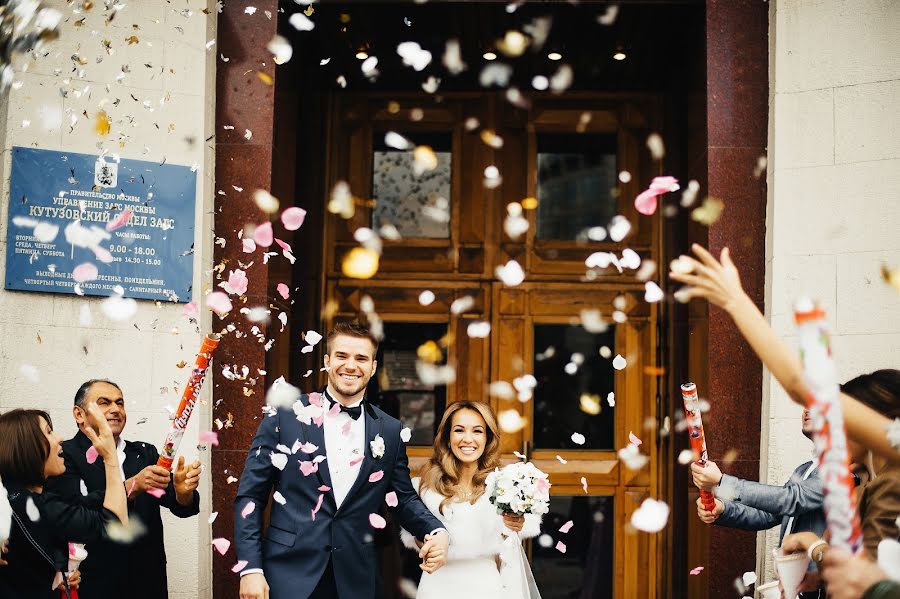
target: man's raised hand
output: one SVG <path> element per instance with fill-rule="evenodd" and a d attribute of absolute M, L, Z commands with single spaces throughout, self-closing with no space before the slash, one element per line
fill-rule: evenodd
<path fill-rule="evenodd" d="M 183 505 L 191 505 L 193 498 L 193 492 L 198 488 L 201 471 L 201 464 L 198 459 L 189 465 L 185 466 L 185 460 L 184 456 L 180 456 L 173 474 L 173 483 L 176 494 L 176 500 Z"/>
<path fill-rule="evenodd" d="M 132 498 L 151 489 L 160 489 L 165 490 L 168 486 L 170 479 L 170 473 L 166 468 L 154 464 L 146 467 L 139 472 L 134 476 L 125 481 L 125 487 L 128 497 Z"/>
<path fill-rule="evenodd" d="M 711 461 L 707 461 L 704 466 L 696 462 L 692 463 L 690 467 L 693 477 L 694 484 L 700 489 L 710 491 L 721 482 L 722 477 L 722 473 L 716 463 Z"/>

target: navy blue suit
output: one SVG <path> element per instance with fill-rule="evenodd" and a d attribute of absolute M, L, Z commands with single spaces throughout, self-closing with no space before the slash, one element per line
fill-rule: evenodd
<path fill-rule="evenodd" d="M 363 413 L 365 420 L 365 455 L 354 484 L 338 509 L 332 491 L 325 491 L 319 511 L 312 516 L 321 494 L 320 486 L 332 487 L 327 458 L 323 426 L 301 423 L 292 410 L 282 409 L 263 419 L 254 438 L 245 463 L 234 505 L 237 560 L 247 560 L 246 569 L 262 568 L 270 588 L 270 599 L 305 599 L 313 593 L 330 564 L 339 599 L 368 599 L 382 596 L 380 572 L 369 514 L 381 512 L 387 492 L 396 491 L 398 506 L 393 510 L 400 525 L 420 539 L 443 525 L 420 500 L 411 483 L 405 446 L 400 439 L 401 423 L 366 401 Z M 298 442 L 315 444 L 319 449 L 311 456 L 300 451 L 290 456 L 282 471 L 272 464 L 271 455 L 279 444 L 291 448 Z M 273 501 L 268 529 L 263 533 L 263 513 L 272 491 L 278 491 L 286 500 L 284 504 Z M 317 472 L 304 477 L 298 463 L 314 459 L 316 455 L 326 455 Z M 378 434 L 384 439 L 385 453 L 379 458 L 372 456 L 371 443 Z M 381 480 L 370 484 L 369 475 L 380 470 L 385 473 Z M 254 511 L 245 517 L 241 515 L 249 501 L 255 504 Z M 300 401 L 308 406 L 308 395 L 303 395 Z"/>

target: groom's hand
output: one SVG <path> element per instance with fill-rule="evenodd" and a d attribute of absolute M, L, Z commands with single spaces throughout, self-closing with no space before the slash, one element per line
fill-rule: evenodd
<path fill-rule="evenodd" d="M 240 582 L 240 599 L 269 599 L 269 587 L 263 573 L 251 573 L 241 577 Z"/>
<path fill-rule="evenodd" d="M 424 572 L 432 573 L 440 568 L 446 563 L 449 544 L 449 534 L 445 531 L 441 531 L 434 535 L 427 535 L 418 556 L 424 560 L 420 567 Z"/>

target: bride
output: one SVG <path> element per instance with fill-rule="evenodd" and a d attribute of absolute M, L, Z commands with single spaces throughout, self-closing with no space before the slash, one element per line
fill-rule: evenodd
<path fill-rule="evenodd" d="M 511 599 L 540 599 L 519 539 L 539 535 L 541 517 L 534 515 L 499 514 L 486 495 L 488 477 L 499 464 L 500 442 L 496 418 L 488 404 L 470 401 L 459 401 L 448 406 L 440 423 L 434 443 L 434 452 L 429 462 L 412 481 L 424 503 L 449 531 L 451 541 L 446 564 L 436 571 L 428 559 L 420 566 L 423 571 L 416 599 L 493 599 L 504 597 Z M 416 551 L 418 542 L 407 531 L 401 530 L 401 537 L 405 546 Z"/>

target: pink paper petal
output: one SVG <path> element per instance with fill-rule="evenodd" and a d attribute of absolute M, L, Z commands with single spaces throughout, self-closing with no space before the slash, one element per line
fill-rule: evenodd
<path fill-rule="evenodd" d="M 637 196 L 634 202 L 634 206 L 638 212 L 644 215 L 652 215 L 656 211 L 658 203 L 657 198 L 659 194 L 653 190 L 645 190 Z"/>
<path fill-rule="evenodd" d="M 100 262 L 108 264 L 113 262 L 114 258 L 110 252 L 104 248 L 99 246 L 95 246 L 91 248 L 95 255 L 95 256 Z"/>
<path fill-rule="evenodd" d="M 292 247 L 287 243 L 280 239 L 276 238 L 274 238 L 275 243 L 277 243 L 284 251 L 293 253 L 292 252 Z"/>
<path fill-rule="evenodd" d="M 241 571 L 247 566 L 248 562 L 245 560 L 240 560 L 231 568 L 232 572 L 237 573 Z"/>
<path fill-rule="evenodd" d="M 272 245 L 273 241 L 273 231 L 271 222 L 266 222 L 257 226 L 254 232 L 253 239 L 257 246 L 266 248 Z"/>
<path fill-rule="evenodd" d="M 257 250 L 255 240 L 249 238 L 243 238 L 242 241 L 242 248 L 244 253 L 252 253 Z"/>
<path fill-rule="evenodd" d="M 253 501 L 248 501 L 245 505 L 241 512 L 242 518 L 245 518 L 254 512 L 256 506 Z"/>
<path fill-rule="evenodd" d="M 349 463 L 350 467 L 353 467 L 360 463 L 364 458 L 364 456 L 358 456 L 350 461 Z"/>
<path fill-rule="evenodd" d="M 290 207 L 282 212 L 281 217 L 282 225 L 283 223 L 285 230 L 292 231 L 299 229 L 302 225 L 305 219 L 307 213 L 304 209 L 297 207 Z"/>
<path fill-rule="evenodd" d="M 567 464 L 567 460 L 558 455 L 556 455 L 556 458 L 560 463 L 564 465 Z"/>
<path fill-rule="evenodd" d="M 702 566 L 698 566 L 690 570 L 689 574 L 692 576 L 696 576 L 700 574 L 705 568 Z"/>
<path fill-rule="evenodd" d="M 209 293 L 206 297 L 206 303 L 208 308 L 216 313 L 220 316 L 231 311 L 232 309 L 232 304 L 226 293 L 216 291 Z"/>
<path fill-rule="evenodd" d="M 672 176 L 660 176 L 653 179 L 648 189 L 650 190 L 657 191 L 659 194 L 677 191 L 680 187 L 678 183 L 678 179 Z"/>
<path fill-rule="evenodd" d="M 157 498 L 158 499 L 162 497 L 165 493 L 165 489 L 152 488 L 145 491 L 149 494 Z"/>
<path fill-rule="evenodd" d="M 629 442 L 634 445 L 639 447 L 642 443 L 642 441 L 630 431 L 629 434 Z"/>
<path fill-rule="evenodd" d="M 126 225 L 128 221 L 132 214 L 132 211 L 125 209 L 111 220 L 107 223 L 105 227 L 106 231 L 110 232 Z"/>
<path fill-rule="evenodd" d="M 212 540 L 212 544 L 220 555 L 224 555 L 228 550 L 231 544 L 230 540 L 223 538 L 217 538 Z"/>
<path fill-rule="evenodd" d="M 342 435 L 345 437 L 349 436 L 351 427 L 353 422 L 353 420 L 349 420 L 343 425 L 342 430 Z"/>
<path fill-rule="evenodd" d="M 313 421 L 316 426 L 321 427 L 323 426 L 324 419 L 325 415 L 324 413 L 320 414 L 320 415 L 313 417 Z"/>
<path fill-rule="evenodd" d="M 570 520 L 565 523 L 559 530 L 560 533 L 567 533 L 570 531 L 574 524 L 574 522 Z"/>
<path fill-rule="evenodd" d="M 580 481 L 582 485 L 584 492 L 584 493 L 588 493 L 588 485 L 586 477 L 581 477 Z"/>
<path fill-rule="evenodd" d="M 303 476 L 307 476 L 318 471 L 318 464 L 313 462 L 307 461 L 300 461 L 300 470 Z"/>
<path fill-rule="evenodd" d="M 201 431 L 199 434 L 199 442 L 202 444 L 217 446 L 219 445 L 218 438 L 218 433 L 215 431 Z"/>
<path fill-rule="evenodd" d="M 306 454 L 311 454 L 315 452 L 319 447 L 309 442 L 307 442 L 299 447 L 299 450 Z"/>
<path fill-rule="evenodd" d="M 564 554 L 566 553 L 566 545 L 562 542 L 557 542 L 555 549 Z"/>
<path fill-rule="evenodd" d="M 321 485 L 318 489 L 319 491 L 324 493 L 329 491 L 332 489 L 331 488 L 325 485 Z"/>
<path fill-rule="evenodd" d="M 283 299 L 288 299 L 290 291 L 287 285 L 283 283 L 279 283 L 276 288 L 277 292 L 280 294 Z"/>
<path fill-rule="evenodd" d="M 381 529 L 385 528 L 386 524 L 386 520 L 380 515 L 372 512 L 369 516 L 369 521 L 372 527 L 377 529 Z"/>
<path fill-rule="evenodd" d="M 195 318 L 198 314 L 198 310 L 196 304 L 193 302 L 188 302 L 183 308 L 183 315 L 188 318 Z"/>
<path fill-rule="evenodd" d="M 94 446 L 90 446 L 86 452 L 86 459 L 88 464 L 93 464 L 96 460 L 99 454 L 97 450 Z"/>
<path fill-rule="evenodd" d="M 73 280 L 77 283 L 82 283 L 96 279 L 98 275 L 98 269 L 93 263 L 83 263 L 74 268 L 72 274 Z"/>
<path fill-rule="evenodd" d="M 368 479 L 370 483 L 374 483 L 380 481 L 384 476 L 384 472 L 383 470 L 379 470 L 375 472 L 374 472 L 370 475 Z"/>
<path fill-rule="evenodd" d="M 330 407 L 329 412 L 328 411 L 329 416 L 336 416 L 340 411 L 340 404 L 336 402 Z"/>
<path fill-rule="evenodd" d="M 322 505 L 324 497 L 324 494 L 320 494 L 317 503 L 315 507 L 311 512 L 311 519 L 314 521 L 317 513 L 320 509 Z"/>
<path fill-rule="evenodd" d="M 387 493 L 385 497 L 386 504 L 390 507 L 397 507 L 398 503 L 398 498 L 396 492 L 392 491 Z"/>
<path fill-rule="evenodd" d="M 310 404 L 318 407 L 323 407 L 323 395 L 317 392 L 313 392 L 308 395 L 308 399 Z"/>

